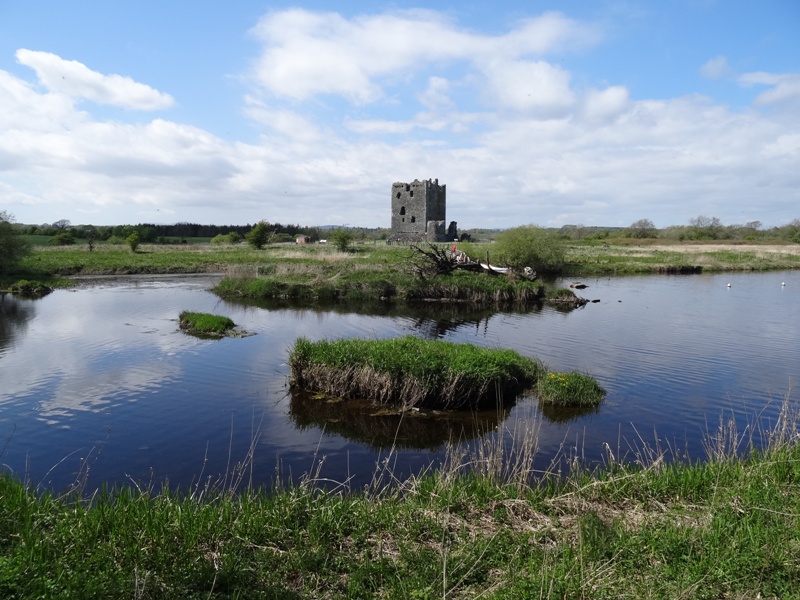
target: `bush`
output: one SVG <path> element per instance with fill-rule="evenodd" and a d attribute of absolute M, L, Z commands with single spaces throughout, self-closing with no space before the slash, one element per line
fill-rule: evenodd
<path fill-rule="evenodd" d="M 136 252 L 140 243 L 140 237 L 138 232 L 133 232 L 126 238 L 125 242 L 129 245 L 132 252 Z"/>
<path fill-rule="evenodd" d="M 564 243 L 557 232 L 549 230 L 533 225 L 529 225 L 509 229 L 499 234 L 492 248 L 495 260 L 511 267 L 518 268 L 530 267 L 538 272 L 559 272 L 564 263 L 566 254 Z"/>
<path fill-rule="evenodd" d="M 209 242 L 214 245 L 229 244 L 237 244 L 242 241 L 242 237 L 239 233 L 235 232 L 230 232 L 226 234 L 219 234 L 214 237 Z"/>
<path fill-rule="evenodd" d="M 354 238 L 352 232 L 341 228 L 339 228 L 332 233 L 330 237 L 331 240 L 337 249 L 343 252 L 347 250 Z"/>
<path fill-rule="evenodd" d="M 48 245 L 52 246 L 56 246 L 75 245 L 75 239 L 71 232 L 61 232 L 52 237 L 49 241 Z"/>

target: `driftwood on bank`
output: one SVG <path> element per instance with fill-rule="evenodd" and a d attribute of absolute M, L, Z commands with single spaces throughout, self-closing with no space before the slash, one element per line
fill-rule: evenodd
<path fill-rule="evenodd" d="M 448 248 L 428 242 L 424 245 L 412 244 L 410 248 L 412 252 L 408 260 L 412 272 L 419 277 L 423 279 L 439 275 L 446 275 L 452 272 L 456 267 L 453 257 Z"/>

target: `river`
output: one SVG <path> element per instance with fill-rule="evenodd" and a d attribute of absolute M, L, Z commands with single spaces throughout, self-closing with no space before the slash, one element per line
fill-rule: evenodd
<path fill-rule="evenodd" d="M 443 461 L 448 438 L 455 446 L 475 444 L 486 431 L 509 438 L 531 430 L 538 436 L 537 469 L 547 469 L 555 459 L 578 458 L 590 467 L 605 462 L 609 454 L 634 461 L 646 448 L 662 450 L 667 458 L 704 458 L 704 440 L 732 417 L 745 446 L 750 433 L 771 426 L 785 397 L 798 401 L 793 385 L 800 377 L 800 271 L 783 272 L 583 279 L 582 297 L 598 301 L 567 313 L 548 307 L 523 311 L 487 311 L 378 308 L 372 315 L 335 309 L 266 308 L 222 301 L 208 289 L 216 282 L 212 276 L 98 278 L 82 280 L 79 286 L 32 301 L 6 296 L 0 305 L 0 464 L 35 486 L 58 491 L 78 483 L 91 490 L 104 484 L 186 488 L 216 482 L 229 485 L 235 475 L 257 485 L 297 479 L 306 473 L 357 488 L 370 482 L 378 464 L 389 464 L 399 478 Z M 578 370 L 593 375 L 608 392 L 599 409 L 580 414 L 545 410 L 532 395 L 492 413 L 445 416 L 433 413 L 401 418 L 360 403 L 325 403 L 288 389 L 288 352 L 296 338 L 383 337 L 414 335 L 512 349 L 545 362 L 554 371 Z M 254 336 L 202 341 L 178 330 L 177 317 L 183 309 L 224 314 Z M 233 466 L 244 461 L 247 467 L 239 474 Z"/>

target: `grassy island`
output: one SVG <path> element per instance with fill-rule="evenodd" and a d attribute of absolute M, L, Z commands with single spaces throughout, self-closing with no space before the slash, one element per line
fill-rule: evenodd
<path fill-rule="evenodd" d="M 383 340 L 360 340 L 356 339 L 312 342 L 304 338 L 298 339 L 290 355 L 291 385 L 340 397 L 365 398 L 406 408 L 418 407 L 433 408 L 460 408 L 493 405 L 504 398 L 509 398 L 534 384 L 544 368 L 541 364 L 512 350 L 486 349 L 470 345 L 408 337 Z"/>
<path fill-rule="evenodd" d="M 179 314 L 180 328 L 186 332 L 198 335 L 216 337 L 221 337 L 227 334 L 235 327 L 235 323 L 228 317 L 206 313 L 184 311 Z"/>

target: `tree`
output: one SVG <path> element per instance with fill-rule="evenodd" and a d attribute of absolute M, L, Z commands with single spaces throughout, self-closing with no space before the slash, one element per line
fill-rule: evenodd
<path fill-rule="evenodd" d="M 66 219 L 62 219 L 52 223 L 51 227 L 54 229 L 65 230 L 69 228 L 71 224 L 70 220 Z"/>
<path fill-rule="evenodd" d="M 657 229 L 651 220 L 647 219 L 640 219 L 631 224 L 628 229 L 630 237 L 639 239 L 650 238 L 656 238 L 658 235 Z"/>
<path fill-rule="evenodd" d="M 95 247 L 95 243 L 98 237 L 98 231 L 94 226 L 90 225 L 83 228 L 82 236 L 87 240 L 88 251 L 92 253 Z"/>
<path fill-rule="evenodd" d="M 345 252 L 353 240 L 353 234 L 348 230 L 341 228 L 337 229 L 331 234 L 330 238 L 338 250 Z"/>
<path fill-rule="evenodd" d="M 563 241 L 556 231 L 549 230 L 533 225 L 527 225 L 506 230 L 498 235 L 492 247 L 492 252 L 497 261 L 512 267 L 519 268 L 529 267 L 541 273 L 546 272 L 559 272 L 564 262 L 566 253 Z"/>
<path fill-rule="evenodd" d="M 5 211 L 0 210 L 0 273 L 5 273 L 9 272 L 16 267 L 20 260 L 30 252 L 30 246 L 14 223 L 13 215 Z"/>
<path fill-rule="evenodd" d="M 723 228 L 721 221 L 715 217 L 708 217 L 704 215 L 690 219 L 690 226 L 691 234 L 694 239 L 720 239 Z"/>
<path fill-rule="evenodd" d="M 247 242 L 255 249 L 261 249 L 270 242 L 274 232 L 270 232 L 270 227 L 267 221 L 262 220 L 253 227 L 246 235 Z"/>

